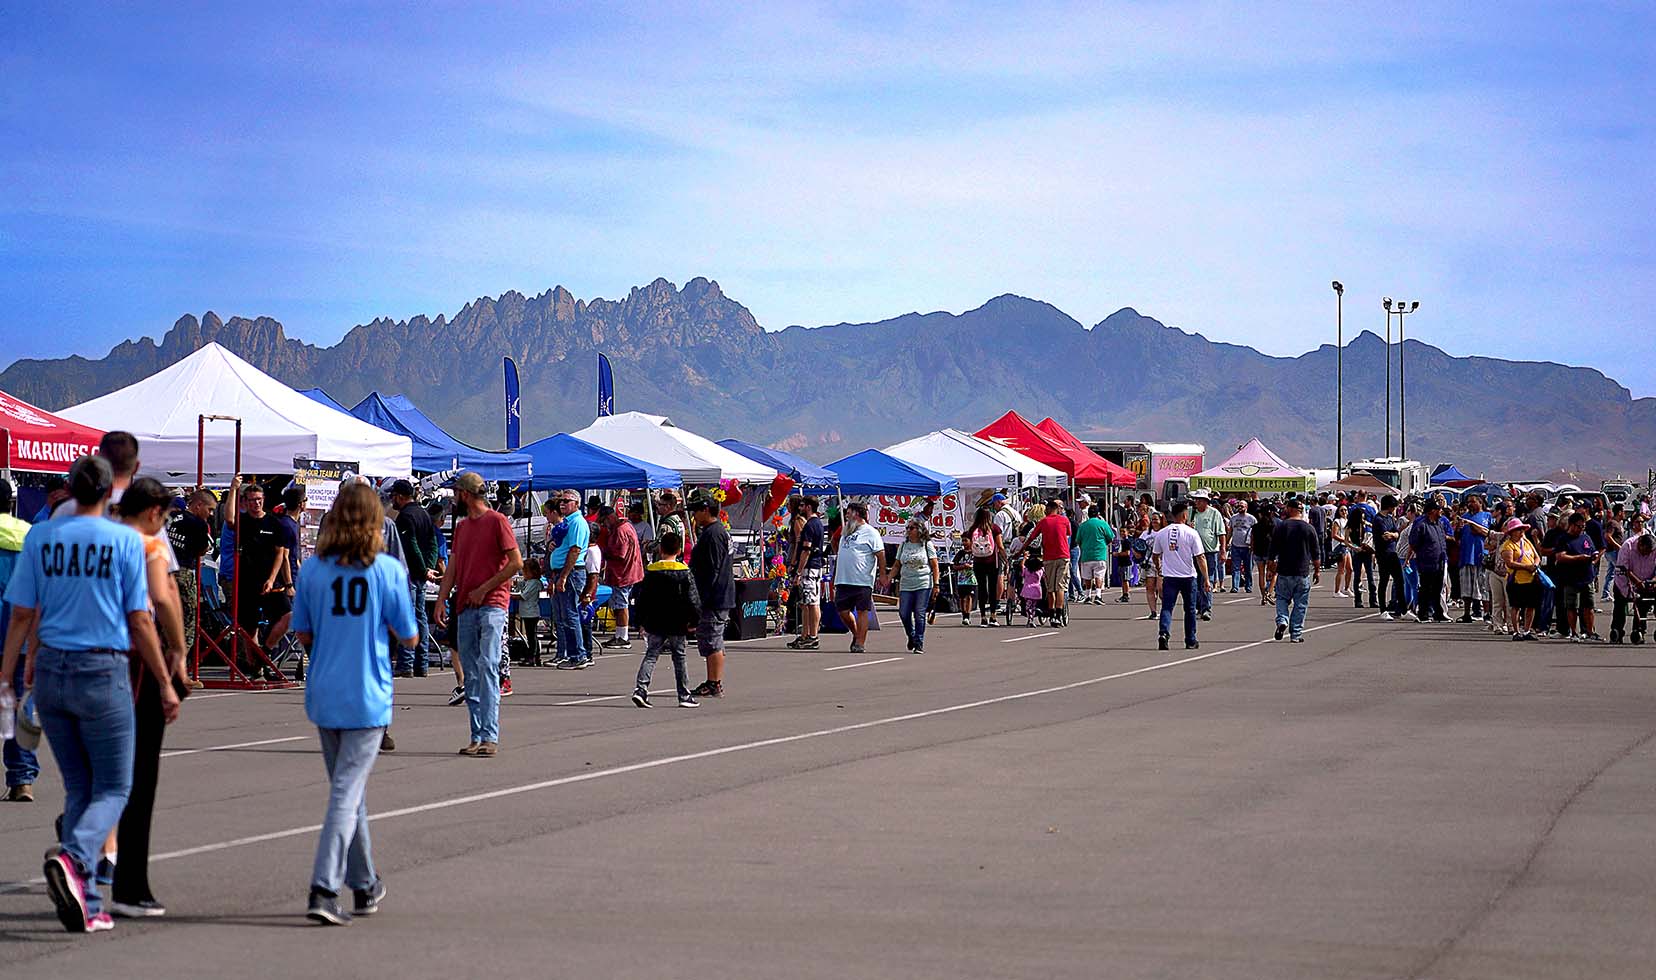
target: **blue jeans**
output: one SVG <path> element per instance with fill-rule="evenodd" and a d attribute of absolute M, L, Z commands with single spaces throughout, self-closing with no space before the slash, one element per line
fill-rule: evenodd
<path fill-rule="evenodd" d="M 1280 626 L 1287 625 L 1293 637 L 1301 636 L 1308 605 L 1311 577 L 1307 575 L 1296 576 L 1279 574 L 1277 578 L 1276 593 L 1276 623 Z"/>
<path fill-rule="evenodd" d="M 923 648 L 927 616 L 930 606 L 932 592 L 929 588 L 925 589 L 901 591 L 899 597 L 899 616 L 909 641 L 917 647 Z"/>
<path fill-rule="evenodd" d="M 1077 599 L 1082 595 L 1084 588 L 1080 574 L 1080 564 L 1079 551 L 1073 547 L 1069 561 L 1069 575 L 1068 598 Z"/>
<path fill-rule="evenodd" d="M 13 738 L 4 741 L 3 756 L 5 772 L 5 784 L 9 787 L 35 783 L 39 777 L 38 759 L 34 752 L 23 748 Z M 12 680 L 12 690 L 20 701 L 24 695 L 23 679 L 25 668 L 25 657 L 19 656 Z"/>
<path fill-rule="evenodd" d="M 411 598 L 413 602 L 419 641 L 413 649 L 403 647 L 400 643 L 395 645 L 394 667 L 397 672 L 418 671 L 423 672 L 427 669 L 428 659 L 428 647 L 432 640 L 424 599 L 424 582 L 411 584 Z"/>
<path fill-rule="evenodd" d="M 375 882 L 365 797 L 367 780 L 379 751 L 385 728 L 318 729 L 324 761 L 331 783 L 328 805 L 319 837 L 312 878 L 312 887 L 337 895 L 346 887 L 356 890 L 368 890 Z"/>
<path fill-rule="evenodd" d="M 1198 611 L 1202 613 L 1210 613 L 1212 604 L 1212 587 L 1218 576 L 1218 551 L 1211 551 L 1204 554 L 1207 572 L 1206 577 L 1198 580 L 1197 591 L 1197 597 Z"/>
<path fill-rule="evenodd" d="M 636 689 L 648 694 L 657 660 L 664 651 L 671 657 L 678 698 L 683 701 L 692 695 L 688 682 L 686 650 L 688 638 L 684 635 L 667 636 L 646 633 L 646 649 L 636 677 Z"/>
<path fill-rule="evenodd" d="M 571 571 L 564 589 L 551 594 L 558 657 L 572 660 L 586 660 L 590 655 L 584 641 L 580 611 L 580 598 L 586 582 L 586 574 L 584 568 Z"/>
<path fill-rule="evenodd" d="M 1197 611 L 1196 607 L 1198 588 L 1196 578 L 1186 577 L 1182 578 L 1164 577 L 1162 581 L 1162 595 L 1159 632 L 1163 636 L 1170 635 L 1173 605 L 1176 599 L 1183 598 L 1184 613 L 1185 642 L 1189 644 L 1197 641 Z"/>
<path fill-rule="evenodd" d="M 1610 549 L 1605 552 L 1603 566 L 1604 574 L 1600 599 L 1609 599 L 1611 594 L 1614 575 L 1613 571 L 1619 556 L 1619 549 Z M 1599 568 L 1595 564 L 1595 582 L 1599 573 Z"/>
<path fill-rule="evenodd" d="M 1252 574 L 1250 556 L 1250 550 L 1246 547 L 1239 547 L 1231 546 L 1230 551 L 1232 565 L 1231 570 L 1231 588 L 1233 592 L 1244 589 L 1251 591 L 1252 585 Z"/>
<path fill-rule="evenodd" d="M 456 654 L 461 658 L 472 742 L 499 742 L 499 670 L 507 610 L 493 606 L 463 609 L 456 618 Z"/>
<path fill-rule="evenodd" d="M 97 888 L 90 886 L 103 843 L 119 821 L 130 794 L 135 740 L 135 715 L 127 655 L 114 652 L 66 652 L 42 646 L 37 655 L 34 692 L 44 733 L 59 767 L 65 790 L 62 847 L 88 884 L 85 894 L 89 917 L 101 911 L 102 901 Z"/>

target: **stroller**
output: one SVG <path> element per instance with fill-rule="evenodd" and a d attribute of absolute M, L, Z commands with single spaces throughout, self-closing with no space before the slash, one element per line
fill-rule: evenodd
<path fill-rule="evenodd" d="M 1649 620 L 1656 605 L 1656 583 L 1647 582 L 1636 590 L 1634 595 L 1624 600 L 1617 593 L 1616 602 L 1618 615 L 1624 602 L 1631 613 L 1631 627 L 1626 637 L 1626 641 L 1634 645 L 1642 645 L 1645 641 Z M 1619 614 L 1613 621 L 1609 639 L 1611 643 L 1616 644 L 1623 642 L 1623 634 L 1619 627 L 1621 622 Z"/>

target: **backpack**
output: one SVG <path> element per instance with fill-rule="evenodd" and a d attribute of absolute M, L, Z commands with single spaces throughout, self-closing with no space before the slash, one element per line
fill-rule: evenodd
<path fill-rule="evenodd" d="M 970 545 L 971 553 L 974 558 L 983 559 L 992 558 L 995 553 L 995 544 L 992 532 L 974 531 L 970 537 Z"/>

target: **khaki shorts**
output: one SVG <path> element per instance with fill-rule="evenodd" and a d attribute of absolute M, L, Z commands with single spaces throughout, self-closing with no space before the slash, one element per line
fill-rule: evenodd
<path fill-rule="evenodd" d="M 1053 597 L 1063 595 L 1067 592 L 1070 563 L 1068 557 L 1060 559 L 1043 561 L 1043 597 L 1049 599 Z"/>
<path fill-rule="evenodd" d="M 1110 563 L 1106 561 L 1083 561 L 1080 565 L 1080 575 L 1084 585 L 1097 580 L 1105 580 Z"/>

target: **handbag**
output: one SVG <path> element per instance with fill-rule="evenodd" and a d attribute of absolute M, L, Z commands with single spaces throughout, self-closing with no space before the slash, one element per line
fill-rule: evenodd
<path fill-rule="evenodd" d="M 1536 570 L 1536 581 L 1539 582 L 1544 591 L 1550 591 L 1556 588 L 1553 582 L 1544 570 Z"/>
<path fill-rule="evenodd" d="M 1128 575 L 1128 583 L 1130 587 L 1136 587 L 1141 584 L 1140 564 L 1135 560 L 1131 563 Z"/>

